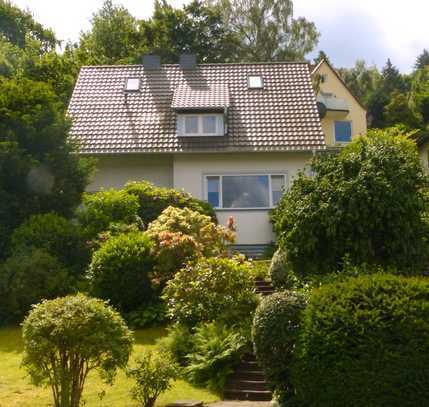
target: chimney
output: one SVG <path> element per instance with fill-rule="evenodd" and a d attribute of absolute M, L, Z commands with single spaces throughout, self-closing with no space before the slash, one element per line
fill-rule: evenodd
<path fill-rule="evenodd" d="M 147 54 L 143 56 L 143 65 L 145 69 L 150 70 L 159 70 L 161 67 L 160 56 L 158 55 L 151 54 Z"/>
<path fill-rule="evenodd" d="M 195 69 L 197 63 L 196 56 L 195 54 L 181 54 L 180 57 L 180 67 L 184 70 L 190 70 Z"/>

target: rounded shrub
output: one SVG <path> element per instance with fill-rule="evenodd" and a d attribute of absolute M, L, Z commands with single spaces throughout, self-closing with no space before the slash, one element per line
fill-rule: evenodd
<path fill-rule="evenodd" d="M 129 194 L 123 190 L 117 190 L 112 189 L 91 194 L 88 193 L 83 195 L 83 203 L 77 212 L 77 216 L 86 233 L 87 237 L 91 239 L 96 238 L 98 234 L 108 229 L 111 225 L 116 223 L 129 224 L 135 222 L 138 214 L 139 204 L 137 197 Z"/>
<path fill-rule="evenodd" d="M 167 207 L 172 206 L 178 208 L 188 208 L 201 214 L 209 216 L 216 223 L 216 215 L 214 210 L 210 204 L 204 201 L 192 197 L 189 193 L 171 188 L 158 187 L 149 182 L 144 181 L 142 182 L 130 182 L 125 187 L 126 192 L 138 198 L 139 206 L 138 214 L 146 225 L 155 220 Z"/>
<path fill-rule="evenodd" d="M 108 383 L 112 383 L 118 368 L 125 368 L 131 352 L 133 343 L 133 335 L 119 314 L 103 301 L 79 294 L 74 296 L 68 296 L 51 300 L 46 300 L 36 305 L 26 318 L 23 324 L 24 354 L 23 365 L 36 385 L 47 385 L 51 387 L 55 406 L 81 407 L 81 398 L 87 376 L 94 371 L 98 371 L 102 379 Z"/>
<path fill-rule="evenodd" d="M 136 310 L 144 304 L 147 304 L 152 298 L 152 290 L 150 276 L 153 269 L 153 259 L 151 255 L 152 244 L 150 238 L 144 232 L 133 232 L 111 237 L 94 253 L 92 259 L 88 272 L 88 277 L 90 285 L 90 292 L 97 297 L 110 300 L 111 304 L 126 313 Z"/>
<path fill-rule="evenodd" d="M 163 297 L 167 303 L 169 315 L 178 322 L 193 326 L 200 322 L 207 322 L 216 320 L 225 322 L 227 325 L 236 324 L 250 318 L 257 304 L 257 296 L 254 290 L 254 282 L 250 263 L 243 261 L 241 257 L 229 258 L 201 258 L 189 263 L 175 275 L 173 279 L 169 280 L 163 292 Z"/>
<path fill-rule="evenodd" d="M 291 289 L 297 286 L 298 282 L 296 275 L 294 274 L 290 265 L 287 260 L 287 255 L 282 249 L 278 249 L 274 254 L 271 261 L 269 269 L 269 274 L 273 285 L 277 290 L 286 289 Z"/>
<path fill-rule="evenodd" d="M 302 313 L 306 305 L 306 299 L 301 293 L 292 291 L 285 291 L 276 293 L 264 298 L 256 310 L 253 322 L 252 333 L 255 353 L 258 360 L 263 368 L 270 386 L 277 394 L 280 400 L 283 400 L 292 393 L 292 389 L 290 376 L 290 367 L 293 359 L 295 347 L 301 324 Z"/>
<path fill-rule="evenodd" d="M 304 312 L 303 322 L 292 372 L 292 380 L 296 395 L 297 405 L 324 407 L 359 407 L 364 405 L 374 407 L 410 407 L 427 405 L 429 395 L 429 282 L 427 278 L 409 278 L 384 274 L 374 274 L 325 285 L 313 291 L 308 306 Z"/>
<path fill-rule="evenodd" d="M 33 304 L 37 303 L 43 299 L 51 299 L 71 292 L 74 281 L 69 272 L 59 260 L 43 249 L 31 249 L 27 252 L 18 253 L 7 259 L 0 267 L 0 321 L 3 323 L 16 323 L 21 322 Z"/>
<path fill-rule="evenodd" d="M 32 248 L 44 249 L 53 256 L 57 258 L 72 271 L 78 276 L 83 273 L 89 261 L 89 251 L 85 243 L 82 229 L 77 225 L 71 221 L 63 217 L 53 213 L 41 214 L 31 216 L 13 232 L 11 239 L 11 254 L 14 255 L 20 252 L 25 252 Z"/>

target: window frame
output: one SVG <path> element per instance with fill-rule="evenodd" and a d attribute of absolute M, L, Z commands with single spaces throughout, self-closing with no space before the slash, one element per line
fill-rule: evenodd
<path fill-rule="evenodd" d="M 225 136 L 225 119 L 223 113 L 213 112 L 215 113 L 177 113 L 177 124 L 176 129 L 178 136 L 185 137 L 208 137 Z M 214 116 L 216 119 L 216 133 L 203 133 L 203 125 L 204 117 L 210 117 Z M 185 133 L 185 127 L 186 117 L 197 117 L 197 133 Z"/>
<path fill-rule="evenodd" d="M 343 144 L 347 144 L 351 142 L 353 138 L 353 124 L 352 120 L 334 120 L 333 123 L 333 130 L 334 140 L 335 144 L 339 144 L 339 145 Z M 345 122 L 350 123 L 350 140 L 348 141 L 337 141 L 336 136 L 336 123 L 338 122 Z"/>
<path fill-rule="evenodd" d="M 141 85 L 141 81 L 140 77 L 127 77 L 125 80 L 124 87 L 124 91 L 127 92 L 139 92 L 140 90 Z M 128 81 L 131 80 L 137 80 L 137 88 L 128 89 Z"/>
<path fill-rule="evenodd" d="M 248 89 L 263 89 L 264 87 L 264 81 L 262 75 L 258 74 L 250 74 L 247 79 L 248 85 Z M 259 78 L 260 80 L 260 86 L 251 86 L 251 78 Z"/>
<path fill-rule="evenodd" d="M 268 172 L 249 172 L 251 173 L 243 172 L 207 173 L 203 174 L 204 200 L 208 202 L 208 177 L 219 177 L 219 207 L 214 207 L 215 210 L 220 211 L 233 211 L 266 210 L 270 210 L 276 207 L 273 203 L 272 176 L 283 176 L 284 182 L 284 193 L 289 187 L 289 178 L 287 170 L 282 172 L 276 171 L 272 171 Z M 268 178 L 269 206 L 263 207 L 223 207 L 223 176 L 267 176 Z"/>

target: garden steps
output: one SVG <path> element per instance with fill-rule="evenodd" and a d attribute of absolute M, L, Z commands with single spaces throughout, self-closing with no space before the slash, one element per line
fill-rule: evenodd
<path fill-rule="evenodd" d="M 233 374 L 229 379 L 225 387 L 224 396 L 224 400 L 237 400 L 260 401 L 272 401 L 272 394 L 268 388 L 262 368 L 259 365 L 254 354 L 245 355 Z M 275 291 L 270 281 L 267 281 L 259 278 L 255 280 L 256 292 L 264 296 L 272 294 Z"/>

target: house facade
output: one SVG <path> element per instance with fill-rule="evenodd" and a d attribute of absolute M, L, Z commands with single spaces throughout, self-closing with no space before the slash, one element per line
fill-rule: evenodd
<path fill-rule="evenodd" d="M 88 191 L 122 187 L 129 181 L 147 180 L 157 185 L 185 190 L 198 198 L 206 200 L 214 206 L 220 223 L 225 224 L 230 216 L 234 217 L 237 227 L 237 245 L 266 245 L 275 239 L 268 215 L 299 171 L 303 169 L 313 155 L 325 150 L 332 144 L 323 121 L 331 120 L 330 112 L 320 121 L 320 108 L 312 84 L 312 75 L 308 63 L 197 64 L 193 56 L 184 56 L 178 65 L 161 65 L 157 56 L 147 56 L 142 65 L 104 66 L 82 67 L 69 107 L 69 113 L 73 120 L 72 135 L 80 144 L 80 154 L 95 156 L 98 160 L 97 171 Z M 348 94 L 349 112 L 339 118 L 355 121 L 353 97 Z M 352 126 L 353 131 L 361 130 L 361 123 Z M 338 98 L 344 96 L 339 85 Z"/>

